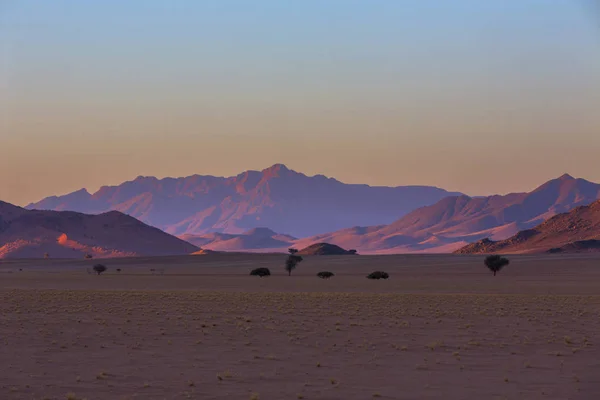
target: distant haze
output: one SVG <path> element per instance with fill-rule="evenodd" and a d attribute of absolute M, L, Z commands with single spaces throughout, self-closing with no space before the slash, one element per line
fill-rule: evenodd
<path fill-rule="evenodd" d="M 260 170 L 279 161 L 309 175 L 321 173 L 346 182 L 379 185 L 432 185 L 473 195 L 532 190 L 541 182 L 565 173 L 600 182 L 600 21 L 589 1 L 559 0 L 356 1 L 352 0 L 254 1 L 97 1 L 0 1 L 0 200 L 22 205 L 52 194 L 62 194 L 86 187 L 92 191 L 105 184 L 117 184 L 140 175 L 161 177 L 206 174 L 229 176 L 248 169 Z"/>

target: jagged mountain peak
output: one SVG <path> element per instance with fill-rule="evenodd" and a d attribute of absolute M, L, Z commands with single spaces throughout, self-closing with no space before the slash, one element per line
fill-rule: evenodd
<path fill-rule="evenodd" d="M 456 195 L 442 189 L 430 187 L 371 187 L 367 185 L 347 184 L 320 175 L 311 176 L 289 169 L 286 165 L 279 163 L 259 171 L 246 171 L 231 177 L 220 177 L 196 175 L 182 178 L 166 178 L 142 177 L 114 186 L 104 186 L 91 196 L 73 199 L 69 195 L 46 198 L 27 207 L 51 210 L 72 210 L 88 213 L 98 213 L 110 210 L 117 210 L 133 216 L 149 224 L 176 235 L 215 232 L 240 234 L 252 228 L 267 227 L 276 232 L 285 232 L 298 238 L 357 225 L 378 225 L 390 222 L 418 207 L 432 204 L 449 195 Z"/>

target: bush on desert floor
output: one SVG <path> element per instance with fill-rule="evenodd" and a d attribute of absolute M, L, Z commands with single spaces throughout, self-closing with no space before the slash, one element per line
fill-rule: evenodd
<path fill-rule="evenodd" d="M 252 270 L 250 273 L 251 276 L 260 276 L 258 277 L 270 276 L 271 274 L 269 269 L 268 268 L 260 267 L 262 268 L 257 268 Z"/>
<path fill-rule="evenodd" d="M 317 274 L 318 277 L 324 279 L 329 279 L 329 278 L 334 276 L 334 273 L 333 273 L 329 271 L 322 271 Z"/>
<path fill-rule="evenodd" d="M 116 269 L 117 272 L 121 272 L 121 269 L 119 268 Z"/>
<path fill-rule="evenodd" d="M 296 268 L 299 263 L 303 261 L 302 257 L 296 254 L 298 250 L 294 248 L 290 248 L 289 250 L 289 254 L 285 264 L 285 269 L 288 273 L 289 276 L 291 276 L 291 272 Z"/>
<path fill-rule="evenodd" d="M 93 270 L 99 275 L 107 270 L 106 266 L 105 266 L 101 264 L 97 264 L 93 266 Z"/>
<path fill-rule="evenodd" d="M 487 267 L 492 271 L 494 276 L 496 276 L 496 273 L 500 271 L 503 267 L 509 264 L 509 260 L 506 258 L 502 257 L 499 255 L 490 255 L 485 258 L 484 262 Z"/>
<path fill-rule="evenodd" d="M 376 280 L 383 279 L 387 279 L 389 278 L 389 274 L 385 272 L 381 271 L 375 271 L 366 276 L 369 279 L 378 279 Z"/>

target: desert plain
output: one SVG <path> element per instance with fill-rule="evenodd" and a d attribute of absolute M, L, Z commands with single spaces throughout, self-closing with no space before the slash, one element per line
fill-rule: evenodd
<path fill-rule="evenodd" d="M 526 255 L 510 257 L 511 263 L 495 277 L 483 265 L 483 256 L 444 255 L 308 256 L 289 277 L 284 269 L 285 254 L 211 254 L 196 256 L 132 258 L 97 260 L 1 260 L 0 270 L 0 399 L 387 399 L 600 399 L 600 259 L 598 255 Z M 266 278 L 250 277 L 248 272 L 255 267 L 269 267 L 273 275 Z M 375 269 L 390 273 L 390 280 L 371 281 L 364 277 Z M 98 277 L 90 267 L 100 261 L 109 269 Z M 316 273 L 325 270 L 336 273 L 330 280 L 317 279 Z"/>

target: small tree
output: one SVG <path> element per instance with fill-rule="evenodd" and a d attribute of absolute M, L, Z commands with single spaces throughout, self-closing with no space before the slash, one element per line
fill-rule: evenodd
<path fill-rule="evenodd" d="M 389 278 L 389 274 L 383 271 L 375 271 L 366 276 L 369 279 L 376 280 L 383 279 L 387 279 Z"/>
<path fill-rule="evenodd" d="M 251 276 L 258 276 L 262 278 L 262 277 L 266 276 L 270 276 L 271 274 L 269 269 L 264 267 L 260 267 L 262 268 L 257 268 L 252 270 L 250 273 Z"/>
<path fill-rule="evenodd" d="M 334 276 L 334 273 L 333 273 L 329 271 L 322 271 L 317 274 L 318 277 L 322 279 L 329 279 L 329 278 Z"/>
<path fill-rule="evenodd" d="M 296 254 L 299 250 L 292 248 L 289 249 L 289 254 L 285 264 L 285 269 L 288 273 L 289 276 L 291 276 L 291 272 L 296 268 L 297 264 L 303 261 L 302 257 Z"/>
<path fill-rule="evenodd" d="M 503 267 L 509 264 L 509 260 L 499 255 L 490 255 L 485 258 L 484 262 L 488 269 L 492 271 L 494 276 L 496 276 L 496 273 L 500 271 Z"/>
<path fill-rule="evenodd" d="M 107 270 L 106 266 L 105 266 L 101 264 L 97 264 L 93 266 L 93 270 L 99 275 Z"/>

